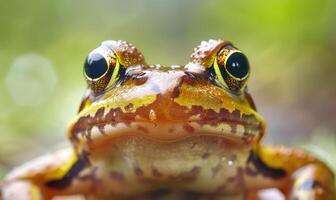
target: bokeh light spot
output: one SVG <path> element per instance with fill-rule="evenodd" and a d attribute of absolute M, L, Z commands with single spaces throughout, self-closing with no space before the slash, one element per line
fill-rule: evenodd
<path fill-rule="evenodd" d="M 5 83 L 8 90 L 12 99 L 12 102 L 20 106 L 37 106 L 44 102 L 53 92 L 55 88 L 57 81 L 57 76 L 55 73 L 52 63 L 46 58 L 39 55 L 35 53 L 29 53 L 17 57 L 12 64 L 5 78 Z"/>

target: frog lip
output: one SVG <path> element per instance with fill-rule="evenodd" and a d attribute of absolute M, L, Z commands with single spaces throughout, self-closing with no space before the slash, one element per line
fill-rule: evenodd
<path fill-rule="evenodd" d="M 97 140 L 109 138 L 114 138 L 127 135 L 141 135 L 161 141 L 174 141 L 189 137 L 204 135 L 208 135 L 218 137 L 224 137 L 236 141 L 240 141 L 246 143 L 251 143 L 261 137 L 263 132 L 263 128 L 261 123 L 248 123 L 245 121 L 223 121 L 215 125 L 213 121 L 202 121 L 201 123 L 198 121 L 187 121 L 183 122 L 179 121 L 174 121 L 162 123 L 155 123 L 151 121 L 121 121 L 117 122 L 113 121 L 101 121 L 98 123 L 93 123 L 70 129 L 71 133 L 72 139 L 84 141 L 89 141 L 93 142 Z"/>
<path fill-rule="evenodd" d="M 246 142 L 250 142 L 261 137 L 264 131 L 264 125 L 262 117 L 252 109 L 247 106 L 242 108 L 234 107 L 230 109 L 224 106 L 218 109 L 214 109 L 196 105 L 189 106 L 181 106 L 170 99 L 171 96 L 158 95 L 147 105 L 136 106 L 129 102 L 123 102 L 123 106 L 113 106 L 112 100 L 104 101 L 100 104 L 94 105 L 80 112 L 71 125 L 68 134 L 74 140 L 80 139 L 93 141 L 97 138 L 115 137 L 122 135 L 141 134 L 159 140 L 172 141 L 191 136 L 200 135 L 224 136 L 233 139 L 243 140 Z"/>

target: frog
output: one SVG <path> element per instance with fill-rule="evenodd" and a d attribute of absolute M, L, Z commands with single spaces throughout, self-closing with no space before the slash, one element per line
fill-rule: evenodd
<path fill-rule="evenodd" d="M 263 141 L 267 128 L 264 118 L 258 113 L 253 99 L 248 90 L 247 81 L 251 73 L 251 69 L 247 56 L 229 41 L 222 39 L 204 41 L 195 48 L 188 63 L 184 65 L 173 65 L 169 67 L 158 64 L 147 64 L 143 55 L 135 46 L 128 42 L 120 40 L 107 40 L 89 53 L 84 62 L 83 72 L 87 85 L 78 112 L 68 125 L 67 133 L 71 146 L 40 157 L 13 169 L 3 180 L 1 188 L 2 200 L 98 199 L 231 199 L 236 198 L 253 200 L 261 199 L 260 192 L 270 188 L 276 189 L 287 199 L 303 200 L 307 199 L 320 200 L 336 199 L 333 172 L 324 162 L 306 151 L 281 145 L 265 145 Z"/>

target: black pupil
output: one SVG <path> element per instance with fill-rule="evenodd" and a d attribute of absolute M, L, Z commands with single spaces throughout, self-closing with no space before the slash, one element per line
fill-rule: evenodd
<path fill-rule="evenodd" d="M 237 78 L 241 78 L 245 77 L 248 73 L 249 69 L 249 64 L 247 59 L 245 55 L 239 52 L 234 52 L 236 53 L 231 54 L 228 59 L 226 63 L 226 68 L 229 73 L 233 76 Z"/>
<path fill-rule="evenodd" d="M 87 58 L 84 65 L 84 69 L 86 74 L 89 78 L 94 79 L 101 77 L 107 70 L 108 69 L 108 65 L 105 59 L 101 54 L 97 53 L 91 53 Z"/>

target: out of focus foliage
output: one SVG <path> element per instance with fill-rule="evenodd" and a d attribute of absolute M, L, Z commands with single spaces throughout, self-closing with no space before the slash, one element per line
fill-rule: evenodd
<path fill-rule="evenodd" d="M 103 40 L 112 39 L 123 39 L 131 42 L 141 50 L 149 63 L 172 64 L 184 64 L 195 46 L 202 40 L 213 38 L 224 38 L 231 41 L 248 55 L 252 66 L 252 75 L 249 82 L 249 88 L 254 97 L 258 108 L 269 123 L 269 135 L 266 142 L 279 142 L 293 144 L 312 143 L 305 146 L 313 150 L 319 148 L 318 152 L 329 152 L 328 156 L 335 156 L 336 149 L 323 144 L 336 140 L 336 99 L 335 78 L 336 70 L 335 63 L 336 41 L 336 1 L 332 0 L 233 1 L 199 0 L 144 0 L 122 1 L 100 0 L 95 1 L 83 0 L 70 1 L 66 0 L 49 1 L 39 0 L 29 1 L 21 0 L 7 1 L 1 0 L 0 13 L 0 131 L 0 172 L 7 171 L 10 167 L 41 153 L 52 150 L 50 146 L 56 147 L 58 143 L 66 140 L 65 133 L 67 123 L 75 113 L 86 85 L 82 75 L 82 66 L 85 56 Z M 335 165 L 335 160 L 327 158 Z"/>

